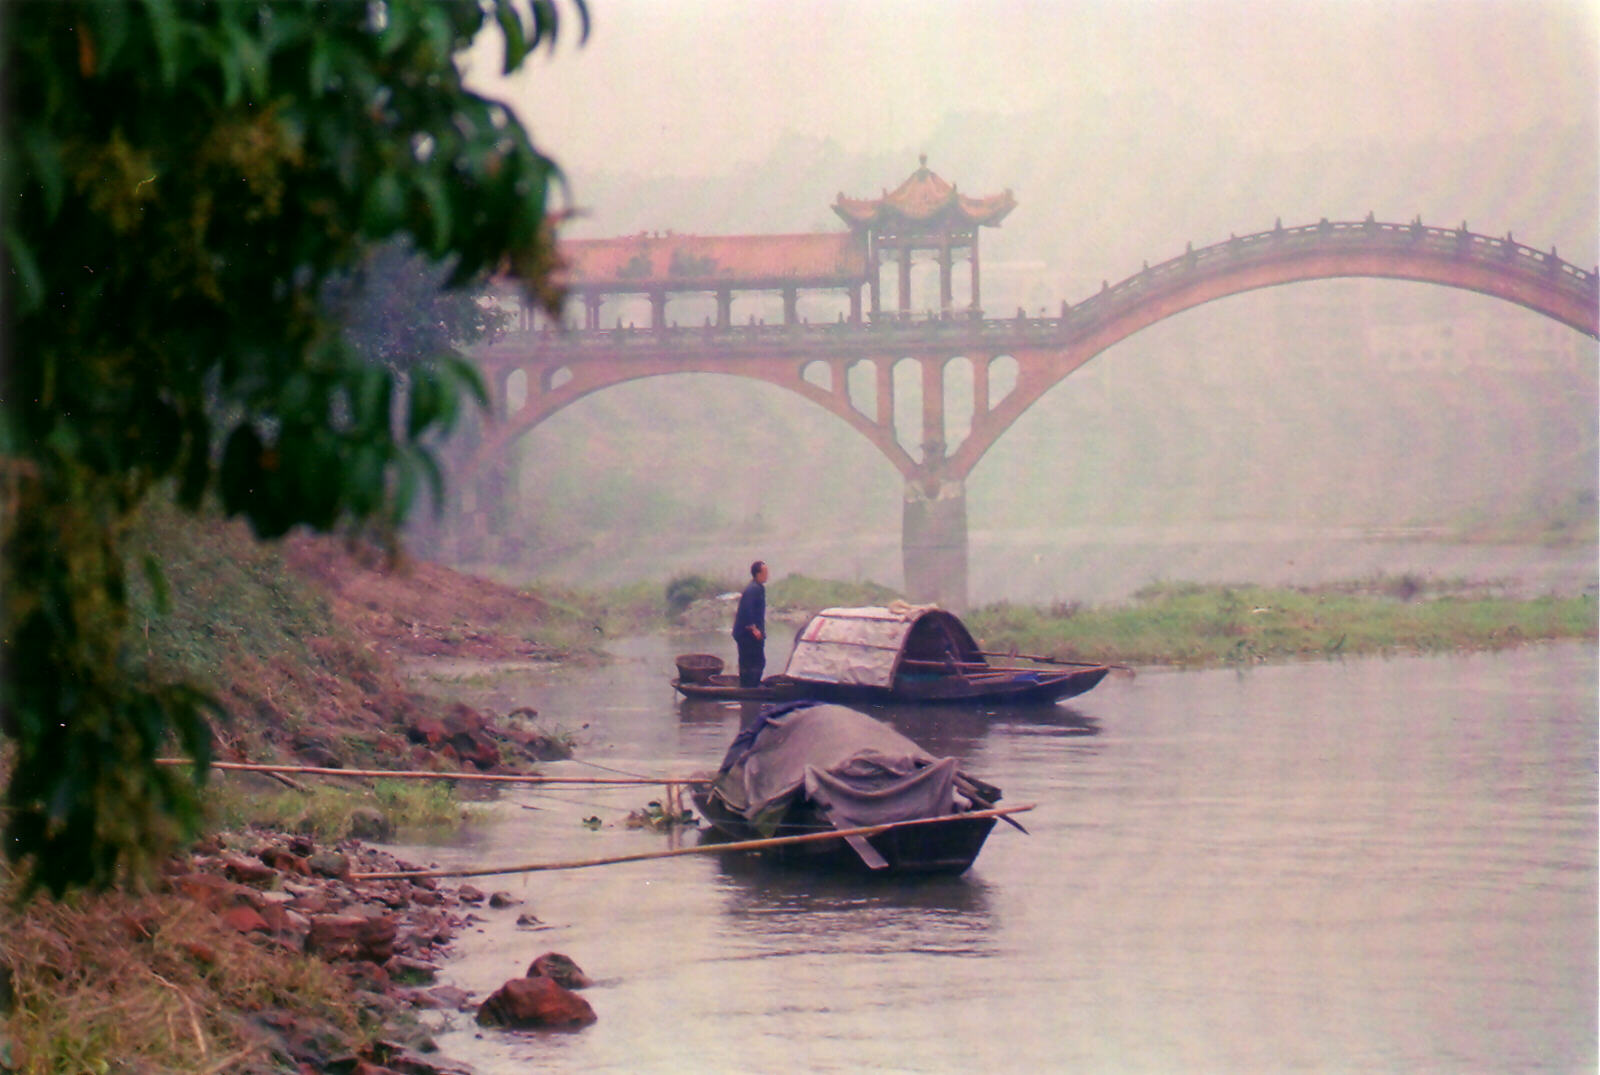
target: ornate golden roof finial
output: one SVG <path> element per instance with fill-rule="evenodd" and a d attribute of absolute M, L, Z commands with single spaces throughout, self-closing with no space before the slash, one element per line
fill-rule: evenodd
<path fill-rule="evenodd" d="M 919 165 L 921 170 L 926 170 L 927 160 L 927 154 L 919 154 Z"/>

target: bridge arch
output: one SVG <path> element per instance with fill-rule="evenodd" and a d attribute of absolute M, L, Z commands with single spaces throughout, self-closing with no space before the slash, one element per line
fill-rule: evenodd
<path fill-rule="evenodd" d="M 1005 431 L 1052 387 L 1104 351 L 1158 322 L 1222 298 L 1297 282 L 1358 277 L 1404 280 L 1472 291 L 1525 307 L 1592 337 L 1600 337 L 1600 312 L 1595 273 L 1586 273 L 1557 258 L 1505 239 L 1494 239 L 1464 231 L 1378 223 L 1369 221 L 1282 229 L 1229 240 L 1146 269 L 1072 309 L 1061 321 L 1078 325 L 1064 346 L 1034 345 L 1020 355 L 1017 389 L 975 418 L 972 434 L 949 458 L 947 477 L 963 480 Z"/>
<path fill-rule="evenodd" d="M 463 467 L 465 477 L 491 472 L 496 462 L 507 458 L 514 444 L 546 419 L 592 394 L 633 381 L 687 373 L 708 373 L 768 383 L 805 397 L 859 432 L 905 476 L 914 473 L 918 464 L 894 436 L 894 425 L 881 422 L 885 407 L 892 407 L 892 389 L 888 399 L 882 395 L 888 378 L 885 367 L 875 373 L 873 386 L 879 394 L 874 415 L 861 410 L 851 399 L 848 373 L 844 363 L 830 363 L 830 385 L 819 385 L 806 375 L 813 363 L 796 364 L 777 359 L 761 369 L 733 369 L 715 362 L 637 363 L 624 370 L 597 377 L 579 363 L 556 362 L 496 367 L 490 380 L 496 419 L 487 426 Z M 528 388 L 535 383 L 544 390 L 536 394 Z"/>

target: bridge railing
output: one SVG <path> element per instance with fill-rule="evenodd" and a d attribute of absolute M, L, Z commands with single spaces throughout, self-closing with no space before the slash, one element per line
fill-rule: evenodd
<path fill-rule="evenodd" d="M 1275 228 L 1192 249 L 1140 272 L 1071 307 L 1064 303 L 1061 316 L 998 318 L 975 318 L 963 312 L 940 317 L 908 318 L 895 314 L 861 322 L 681 326 L 582 330 L 546 327 L 517 334 L 544 338 L 564 350 L 609 350 L 762 346 L 823 349 L 845 341 L 892 349 L 897 340 L 924 345 L 933 340 L 968 341 L 975 347 L 987 341 L 1057 341 L 1077 334 L 1160 291 L 1183 286 L 1199 276 L 1282 257 L 1289 252 L 1316 253 L 1354 248 L 1403 250 L 1445 259 L 1491 264 L 1593 300 L 1600 296 L 1600 277 L 1560 259 L 1554 250 L 1544 252 L 1515 241 L 1512 236 L 1494 237 L 1461 229 L 1381 222 L 1368 219 Z"/>
<path fill-rule="evenodd" d="M 1288 228 L 1278 227 L 1188 251 L 1108 287 L 1071 310 L 1085 319 L 1098 319 L 1135 297 L 1139 300 L 1194 273 L 1261 260 L 1276 259 L 1288 250 L 1299 249 L 1306 252 L 1343 249 L 1352 247 L 1401 249 L 1453 259 L 1489 263 L 1540 278 L 1580 294 L 1598 294 L 1596 273 L 1585 271 L 1559 258 L 1554 251 L 1544 252 L 1517 242 L 1511 236 L 1493 237 L 1468 231 L 1427 226 L 1417 222 L 1402 224 L 1378 222 L 1371 218 L 1357 222 L 1330 222 Z"/>

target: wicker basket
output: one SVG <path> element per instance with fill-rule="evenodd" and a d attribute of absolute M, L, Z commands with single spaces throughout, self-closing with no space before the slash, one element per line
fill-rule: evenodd
<path fill-rule="evenodd" d="M 687 654 L 676 657 L 676 663 L 680 681 L 684 683 L 704 683 L 709 681 L 716 675 L 721 673 L 724 667 L 724 661 L 719 657 L 709 654 Z"/>

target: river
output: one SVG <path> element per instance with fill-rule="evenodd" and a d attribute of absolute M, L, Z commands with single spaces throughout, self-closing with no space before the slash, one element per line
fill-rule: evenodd
<path fill-rule="evenodd" d="M 1596 647 L 1556 643 L 1495 654 L 1310 663 L 1113 678 L 1068 704 L 1016 711 L 884 709 L 875 714 L 1037 810 L 1020 816 L 1030 835 L 999 825 L 968 874 L 930 881 L 818 878 L 723 854 L 476 880 L 527 901 L 523 907 L 489 911 L 458 939 L 447 979 L 483 997 L 548 949 L 571 955 L 598 983 L 586 992 L 600 1022 L 576 1034 L 482 1031 L 464 1014 L 438 1040 L 444 1052 L 485 1072 L 970 1072 L 1595 1071 L 1597 952 Z M 680 702 L 668 685 L 674 652 L 732 649 L 723 634 L 632 639 L 617 645 L 615 664 L 557 675 L 511 671 L 461 678 L 456 689 L 485 703 L 534 705 L 550 723 L 578 730 L 580 761 L 549 766 L 551 773 L 685 773 L 715 764 L 740 724 L 738 706 Z M 451 845 L 397 845 L 399 854 L 449 867 L 593 858 L 671 847 L 672 836 L 621 824 L 653 795 L 633 787 L 622 792 L 509 792 Z M 519 912 L 535 913 L 544 929 L 517 928 Z"/>

